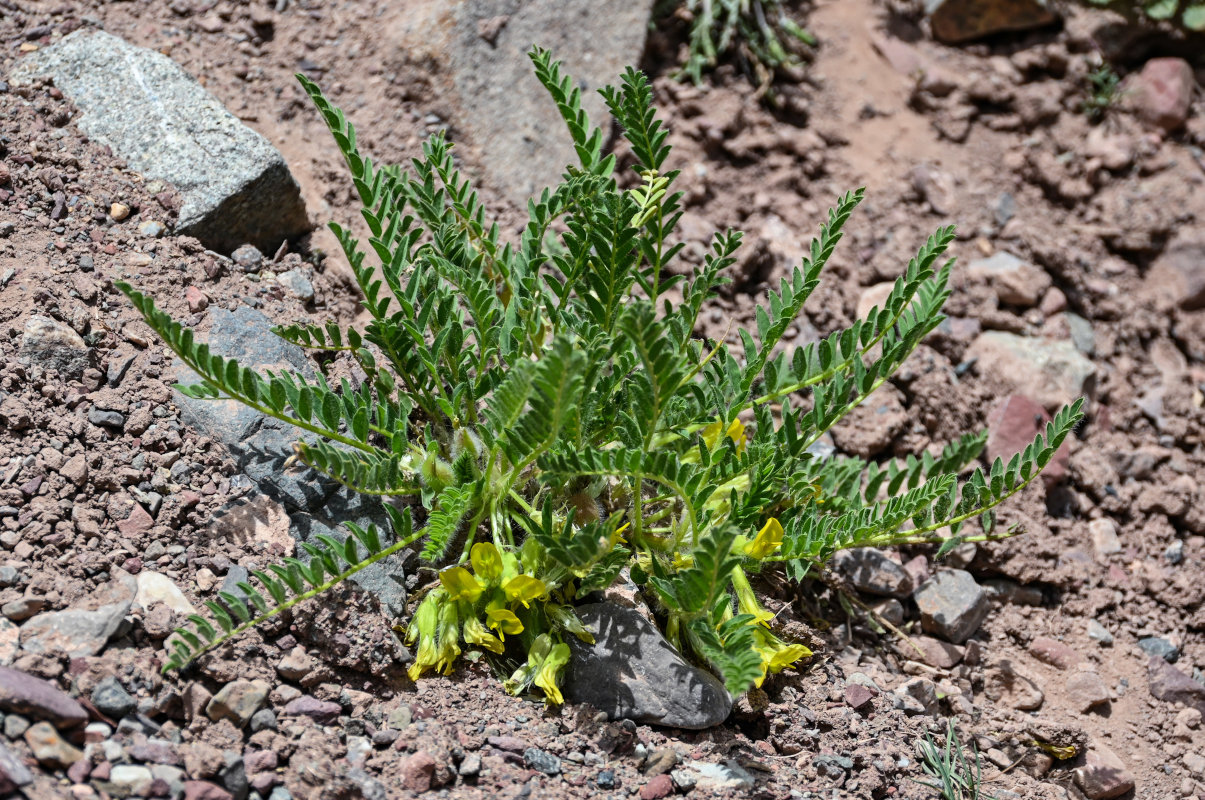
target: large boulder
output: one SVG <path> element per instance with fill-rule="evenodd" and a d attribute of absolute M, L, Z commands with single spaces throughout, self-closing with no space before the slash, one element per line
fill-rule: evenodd
<path fill-rule="evenodd" d="M 584 108 L 594 124 L 609 132 L 609 115 L 596 89 L 617 83 L 625 67 L 641 62 L 653 0 L 528 0 L 459 0 L 455 2 L 429 0 L 407 4 L 404 17 L 392 34 L 402 57 L 435 65 L 443 70 L 442 97 L 456 108 L 452 123 L 479 152 L 479 162 L 487 182 L 511 201 L 525 207 L 528 198 L 545 187 L 555 184 L 567 165 L 579 163 L 567 129 L 547 91 L 541 85 L 526 54 L 534 44 L 550 50 L 581 89 Z"/>
<path fill-rule="evenodd" d="M 16 85 L 47 76 L 73 101 L 81 113 L 77 125 L 91 138 L 106 145 L 144 176 L 171 182 L 183 196 L 176 232 L 192 235 L 213 249 L 228 252 L 246 241 L 272 251 L 286 238 L 306 233 L 310 228 L 300 190 L 281 154 L 265 138 L 243 124 L 174 61 L 158 52 L 135 46 L 103 31 L 80 30 L 22 59 L 12 71 L 9 81 Z"/>

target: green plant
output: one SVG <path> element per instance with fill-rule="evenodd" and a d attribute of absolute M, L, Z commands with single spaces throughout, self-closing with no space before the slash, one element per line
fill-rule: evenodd
<path fill-rule="evenodd" d="M 1113 8 L 1132 17 L 1141 16 L 1153 21 L 1168 21 L 1179 25 L 1187 30 L 1197 32 L 1205 31 L 1205 4 L 1199 0 L 1088 0 L 1093 5 Z"/>
<path fill-rule="evenodd" d="M 262 588 L 239 584 L 249 602 L 224 592 L 173 639 L 166 668 L 174 668 L 406 547 L 420 543 L 424 562 L 444 567 L 424 590 L 406 630 L 417 651 L 410 675 L 450 670 L 464 647 L 483 651 L 513 672 L 505 686 L 515 693 L 535 684 L 556 703 L 570 635 L 591 640 L 572 608 L 582 596 L 609 586 L 625 567 L 653 604 L 666 636 L 687 655 L 716 669 L 734 694 L 809 655 L 805 647 L 780 640 L 747 575 L 779 564 L 799 580 L 841 548 L 997 537 L 993 508 L 1033 480 L 1080 418 L 1080 404 L 1064 409 L 1022 455 L 973 470 L 960 488 L 955 477 L 977 457 L 985 437 L 968 435 L 939 453 L 884 464 L 813 456 L 808 448 L 890 376 L 940 320 L 952 263 L 936 264 L 955 234 L 943 227 L 926 242 L 883 304 L 851 327 L 789 353 L 775 350 L 818 280 L 863 192 L 840 197 L 805 258 L 756 311 L 757 336 L 741 329 L 742 352 L 693 336 L 700 311 L 723 283 L 742 236 L 732 230 L 716 236 L 701 268 L 685 279 L 665 269 L 683 245 L 668 241 L 681 216 L 664 128 L 654 112 L 647 77 L 633 69 L 601 92 L 632 148 L 640 181 L 620 189 L 600 130 L 587 122 L 578 91 L 545 50 L 530 55 L 568 126 L 580 163 L 528 204 L 530 220 L 515 241 L 505 243 L 439 135 L 429 139 L 411 174 L 361 155 L 354 128 L 309 79 L 299 76 L 343 152 L 363 205 L 375 267 L 345 228 L 331 224 L 355 273 L 370 320 L 362 332 L 332 324 L 274 329 L 285 340 L 353 358 L 366 377 L 359 386 L 289 373 L 257 373 L 215 353 L 128 284 L 119 284 L 151 326 L 202 382 L 176 388 L 192 398 L 232 398 L 308 433 L 295 447 L 300 461 L 361 493 L 408 497 L 419 518 L 387 504 L 391 532 L 348 525 L 351 536 L 301 545 L 306 555 L 254 573 Z"/>
<path fill-rule="evenodd" d="M 1087 75 L 1088 82 L 1087 95 L 1082 104 L 1082 111 L 1091 119 L 1101 119 L 1120 99 L 1122 94 L 1120 77 L 1109 64 L 1102 62 L 1098 67 Z"/>
<path fill-rule="evenodd" d="M 689 20 L 689 54 L 680 74 L 688 76 L 697 84 L 701 83 L 703 72 L 714 67 L 722 55 L 735 54 L 744 63 L 758 85 L 766 88 L 778 68 L 800 66 L 803 58 L 802 46 L 815 46 L 816 39 L 792 19 L 786 9 L 784 0 L 684 0 L 680 5 L 684 16 Z"/>
<path fill-rule="evenodd" d="M 923 785 L 938 790 L 942 800 L 992 800 L 991 796 L 981 793 L 980 785 L 982 778 L 981 762 L 977 749 L 974 753 L 973 761 L 968 757 L 964 746 L 958 736 L 953 719 L 949 720 L 945 738 L 939 745 L 927 730 L 925 740 L 916 744 L 923 771 L 936 782 L 917 781 Z"/>

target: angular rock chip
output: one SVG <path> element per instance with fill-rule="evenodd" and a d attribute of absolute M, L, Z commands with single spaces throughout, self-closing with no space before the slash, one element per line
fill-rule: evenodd
<path fill-rule="evenodd" d="M 1089 800 L 1109 800 L 1121 796 L 1135 787 L 1135 779 L 1124 763 L 1115 753 L 1101 745 L 1097 744 L 1086 755 L 1084 765 L 1073 770 L 1075 783 Z"/>
<path fill-rule="evenodd" d="M 137 585 L 133 577 L 115 567 L 111 581 L 74 607 L 65 610 L 38 614 L 22 625 L 20 637 L 22 650 L 37 653 L 64 653 L 74 658 L 97 655 L 118 631 L 126 614 L 130 611 L 137 591 Z"/>
<path fill-rule="evenodd" d="M 875 548 L 856 548 L 839 552 L 834 559 L 834 569 L 849 580 L 857 590 L 871 594 L 900 598 L 906 598 L 914 589 L 912 578 L 899 564 Z"/>
<path fill-rule="evenodd" d="M 48 317 L 33 314 L 25 324 L 21 343 L 20 356 L 49 369 L 54 370 L 69 378 L 78 378 L 89 363 L 89 349 L 81 337 L 69 327 Z"/>
<path fill-rule="evenodd" d="M 1071 340 L 1050 341 L 998 331 L 987 331 L 977 337 L 966 351 L 965 359 L 977 361 L 976 370 L 981 375 L 987 376 L 1006 392 L 1024 395 L 1051 411 L 1070 403 L 1082 396 L 1091 396 L 1095 393 L 1096 369 L 1093 363 L 1082 355 Z"/>
<path fill-rule="evenodd" d="M 989 611 L 990 606 L 987 594 L 967 571 L 960 570 L 945 570 L 932 577 L 916 590 L 914 597 L 921 614 L 922 627 L 927 631 L 957 644 L 965 642 L 978 628 Z"/>

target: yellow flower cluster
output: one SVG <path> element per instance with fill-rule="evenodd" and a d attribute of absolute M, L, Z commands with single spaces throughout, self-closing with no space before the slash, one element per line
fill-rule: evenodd
<path fill-rule="evenodd" d="M 757 599 L 742 568 L 736 567 L 732 578 L 739 613 L 753 615 L 755 648 L 762 657 L 762 675 L 754 684 L 760 687 L 769 673 L 776 673 L 813 654 L 808 648 L 799 644 L 788 644 L 769 631 L 769 624 L 775 616 L 764 608 Z M 771 518 L 752 541 L 745 541 L 743 537 L 738 537 L 737 548 L 752 559 L 762 560 L 781 547 L 784 531 L 778 519 Z"/>
<path fill-rule="evenodd" d="M 470 552 L 471 571 L 463 566 L 448 567 L 440 573 L 438 586 L 420 603 L 407 633 L 407 643 L 418 645 L 414 663 L 407 671 L 413 680 L 432 669 L 449 673 L 454 661 L 461 654 L 460 641 L 499 654 L 503 653 L 506 637 L 525 633 L 525 626 L 517 611 L 531 608 L 531 603 L 550 599 L 549 587 L 540 579 L 522 572 L 518 556 L 486 542 L 474 544 Z M 528 648 L 528 661 L 506 684 L 509 690 L 518 692 L 533 684 L 541 688 L 552 703 L 563 703 L 557 684 L 560 673 L 567 664 L 570 652 L 566 644 L 554 641 L 549 633 L 541 633 L 533 638 Z M 592 643 L 593 637 L 569 607 L 548 601 L 540 607 L 550 624 Z"/>
<path fill-rule="evenodd" d="M 532 601 L 546 599 L 549 593 L 546 585 L 537 578 L 521 573 L 517 556 L 499 550 L 493 543 L 475 543 L 470 552 L 472 571 L 460 566 L 449 567 L 439 574 L 440 586 L 432 590 L 419 606 L 408 630 L 407 643 L 419 642 L 415 661 L 408 671 L 413 680 L 431 668 L 449 673 L 452 662 L 460 655 L 459 639 L 498 654 L 503 653 L 505 636 L 521 634 L 525 627 L 513 609 L 518 607 L 529 608 Z"/>

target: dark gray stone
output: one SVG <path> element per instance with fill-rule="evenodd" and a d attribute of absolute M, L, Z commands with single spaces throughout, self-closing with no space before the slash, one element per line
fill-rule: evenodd
<path fill-rule="evenodd" d="M 291 534 L 300 541 L 316 543 L 316 535 L 326 533 L 343 542 L 347 535 L 344 522 L 353 522 L 366 528 L 371 523 L 388 532 L 388 518 L 379 500 L 352 492 L 303 465 L 284 468 L 301 431 L 231 400 L 198 400 L 180 396 L 181 418 L 187 424 L 224 444 L 239 466 L 263 493 L 282 505 L 291 517 Z M 298 372 L 312 381 L 315 373 L 303 350 L 270 333 L 271 323 L 262 313 L 242 305 L 233 312 L 214 307 L 209 311 L 212 322 L 208 343 L 214 353 L 233 358 L 246 367 L 262 370 Z M 385 559 L 358 573 L 351 580 L 377 596 L 394 614 L 404 613 L 406 594 L 400 558 Z M 177 373 L 180 383 L 195 383 L 199 378 L 177 361 Z M 246 580 L 245 572 L 223 589 L 230 591 L 238 580 Z"/>
<path fill-rule="evenodd" d="M 183 422 L 224 444 L 242 470 L 268 494 L 291 510 L 320 508 L 337 485 L 305 467 L 285 470 L 284 466 L 300 433 L 297 429 L 232 400 L 198 400 L 181 396 L 178 400 Z M 243 367 L 276 372 L 298 372 L 312 381 L 314 370 L 302 349 L 283 340 L 271 332 L 272 323 L 261 312 L 241 305 L 233 312 L 218 308 L 210 309 L 211 328 L 208 343 L 213 353 L 236 359 Z M 179 382 L 187 384 L 199 381 L 198 376 L 178 361 L 176 367 Z"/>
<path fill-rule="evenodd" d="M 688 664 L 651 623 L 637 612 L 609 603 L 596 603 L 576 608 L 578 616 L 595 637 L 597 643 L 589 645 L 574 637 L 567 637 L 572 656 L 565 673 L 563 693 L 568 702 L 588 703 L 614 719 L 629 719 L 635 722 L 698 730 L 718 725 L 728 717 L 733 701 L 721 682 L 711 674 Z"/>
<path fill-rule="evenodd" d="M 124 428 L 125 420 L 124 416 L 118 412 L 99 409 L 94 407 L 90 409 L 87 416 L 89 423 L 99 426 L 120 430 Z"/>
<path fill-rule="evenodd" d="M 1142 650 L 1149 655 L 1161 658 L 1170 663 L 1174 663 L 1179 659 L 1180 653 L 1180 649 L 1175 645 L 1163 637 L 1156 637 L 1152 636 L 1139 639 L 1137 643 Z"/>
<path fill-rule="evenodd" d="M 567 165 L 579 163 L 564 123 L 544 87 L 538 82 L 526 53 L 535 42 L 551 51 L 581 90 L 584 107 L 592 123 L 609 132 L 611 119 L 597 90 L 607 84 L 617 85 L 624 68 L 641 61 L 653 0 L 608 4 L 603 13 L 595 0 L 459 0 L 453 3 L 417 4 L 417 14 L 397 29 L 406 32 L 396 44 L 409 60 L 430 56 L 446 67 L 451 84 L 443 93 L 461 107 L 455 123 L 482 151 L 488 181 L 513 201 L 521 204 L 544 187 L 555 184 Z M 479 24 L 505 16 L 507 24 L 490 37 L 483 37 Z"/>
<path fill-rule="evenodd" d="M 253 733 L 262 730 L 277 730 L 277 721 L 275 713 L 270 709 L 265 708 L 258 711 L 251 717 L 250 724 L 250 728 Z"/>
<path fill-rule="evenodd" d="M 966 641 L 978 628 L 989 611 L 990 605 L 987 594 L 967 571 L 960 570 L 945 570 L 933 576 L 914 591 L 914 598 L 921 613 L 922 626 L 926 631 L 958 644 Z"/>
<path fill-rule="evenodd" d="M 235 118 L 190 75 L 168 57 L 152 50 L 138 47 L 102 31 L 84 29 L 22 59 L 10 73 L 13 84 L 26 83 L 37 76 L 49 76 L 79 109 L 78 126 L 95 141 L 109 146 L 137 172 L 172 183 L 182 195 L 177 232 L 194 236 L 213 249 L 227 252 L 246 241 L 272 251 L 282 240 L 307 232 L 310 228 L 300 190 L 281 154 L 268 141 Z"/>
<path fill-rule="evenodd" d="M 561 773 L 561 760 L 556 756 L 538 748 L 530 747 L 525 750 L 524 755 L 525 764 L 530 768 L 547 775 L 556 775 Z"/>
<path fill-rule="evenodd" d="M 849 580 L 857 590 L 871 594 L 899 598 L 905 598 L 912 593 L 914 587 L 912 578 L 900 565 L 875 548 L 857 548 L 839 552 L 833 560 L 833 569 Z"/>
<path fill-rule="evenodd" d="M 111 388 L 115 388 L 120 385 L 128 370 L 135 360 L 135 356 L 131 354 L 126 356 L 114 355 L 109 362 L 106 372 L 107 383 Z"/>
<path fill-rule="evenodd" d="M 228 750 L 223 752 L 225 765 L 218 774 L 223 785 L 235 800 L 247 800 L 250 788 L 243 758 L 237 751 Z"/>
<path fill-rule="evenodd" d="M 69 327 L 48 317 L 36 314 L 31 316 L 25 324 L 21 343 L 20 356 L 41 367 L 58 372 L 69 378 L 79 378 L 89 363 L 89 349 L 81 337 Z"/>
<path fill-rule="evenodd" d="M 344 487 L 340 487 L 327 498 L 322 508 L 310 513 L 298 512 L 291 515 L 292 523 L 291 532 L 298 541 L 318 543 L 317 536 L 324 533 L 341 542 L 349 535 L 344 523 L 351 522 L 365 528 L 374 523 L 384 534 L 390 531 L 387 514 L 377 499 L 356 493 Z M 348 579 L 375 595 L 394 615 L 404 614 L 407 596 L 402 558 L 399 554 L 377 562 Z"/>
<path fill-rule="evenodd" d="M 120 719 L 133 712 L 137 704 L 135 700 L 114 676 L 108 676 L 100 681 L 93 690 L 90 697 L 93 704 L 100 712 L 113 719 Z"/>
<path fill-rule="evenodd" d="M 88 720 L 88 714 L 80 704 L 48 681 L 8 667 L 0 667 L 0 709 L 7 712 L 13 712 L 40 720 L 48 721 L 60 728 L 67 728 L 82 724 Z"/>
<path fill-rule="evenodd" d="M 250 573 L 246 568 L 236 564 L 232 564 L 229 568 L 221 586 L 219 591 L 228 593 L 247 604 L 250 604 L 250 598 L 244 590 L 240 588 L 237 584 L 241 582 L 246 583 L 250 583 Z"/>

